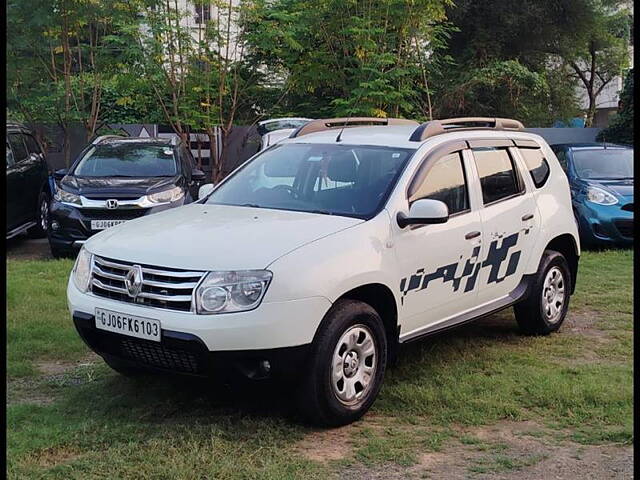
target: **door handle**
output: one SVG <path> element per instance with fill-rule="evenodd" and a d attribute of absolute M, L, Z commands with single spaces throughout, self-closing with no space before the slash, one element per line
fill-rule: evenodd
<path fill-rule="evenodd" d="M 469 240 L 477 237 L 481 235 L 481 232 L 479 231 L 472 231 L 474 232 L 470 232 L 465 235 L 465 239 Z"/>
<path fill-rule="evenodd" d="M 532 214 L 525 214 L 521 219 L 522 221 L 526 221 L 530 220 L 534 218 L 534 215 Z"/>

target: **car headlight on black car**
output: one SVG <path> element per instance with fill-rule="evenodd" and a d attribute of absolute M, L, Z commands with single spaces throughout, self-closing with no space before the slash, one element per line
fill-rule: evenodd
<path fill-rule="evenodd" d="M 162 203 L 173 202 L 178 200 L 183 197 L 184 193 L 181 187 L 174 187 L 173 188 L 150 194 L 148 196 L 149 201 L 156 203 Z"/>
<path fill-rule="evenodd" d="M 613 205 L 618 203 L 618 199 L 610 193 L 600 188 L 596 187 L 587 187 L 587 200 L 593 203 L 604 205 Z"/>
<path fill-rule="evenodd" d="M 75 286 L 82 292 L 87 292 L 90 286 L 92 267 L 93 259 L 93 255 L 87 251 L 84 247 L 82 247 L 76 259 L 72 272 L 72 276 Z"/>
<path fill-rule="evenodd" d="M 80 196 L 66 191 L 59 187 L 58 187 L 54 195 L 54 199 L 60 202 L 78 205 L 81 205 L 81 201 Z"/>
<path fill-rule="evenodd" d="M 210 314 L 239 312 L 251 310 L 258 306 L 265 294 L 272 277 L 272 272 L 265 270 L 247 270 L 242 271 L 212 272 L 208 273 L 197 289 L 195 297 L 196 309 L 197 314 Z"/>

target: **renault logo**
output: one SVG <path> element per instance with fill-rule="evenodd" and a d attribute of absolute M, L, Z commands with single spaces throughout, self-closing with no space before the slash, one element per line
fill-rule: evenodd
<path fill-rule="evenodd" d="M 125 277 L 124 281 L 127 293 L 130 297 L 135 299 L 141 291 L 143 280 L 142 270 L 140 265 L 133 265 L 129 270 Z"/>
<path fill-rule="evenodd" d="M 107 209 L 117 209 L 119 204 L 117 199 L 109 199 L 107 200 L 106 201 L 106 205 Z"/>

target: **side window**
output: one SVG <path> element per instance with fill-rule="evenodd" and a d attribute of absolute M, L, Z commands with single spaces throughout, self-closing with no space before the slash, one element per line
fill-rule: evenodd
<path fill-rule="evenodd" d="M 519 181 L 513 161 L 507 149 L 502 148 L 484 147 L 482 148 L 473 149 L 473 153 L 477 170 L 479 175 L 483 199 L 483 203 L 486 205 L 517 194 L 524 190 Z"/>
<path fill-rule="evenodd" d="M 424 198 L 435 199 L 444 202 L 448 207 L 450 215 L 468 210 L 469 204 L 466 181 L 460 152 L 455 152 L 447 155 L 435 161 L 434 165 L 430 168 L 423 183 L 418 188 L 411 196 L 411 201 Z"/>
<path fill-rule="evenodd" d="M 24 135 L 24 137 L 28 151 L 31 154 L 40 154 L 41 150 L 35 138 L 31 135 L 26 134 L 28 135 Z"/>
<path fill-rule="evenodd" d="M 17 163 L 22 161 L 27 158 L 27 151 L 23 141 L 22 134 L 13 133 L 8 135 L 8 139 L 10 144 L 13 151 L 14 161 Z"/>
<path fill-rule="evenodd" d="M 6 147 L 6 166 L 9 167 L 13 166 L 15 163 L 12 150 L 11 149 L 9 144 L 7 142 Z"/>
<path fill-rule="evenodd" d="M 520 152 L 530 173 L 534 183 L 537 188 L 542 187 L 546 182 L 549 175 L 550 169 L 547 161 L 544 157 L 540 148 L 520 148 Z"/>

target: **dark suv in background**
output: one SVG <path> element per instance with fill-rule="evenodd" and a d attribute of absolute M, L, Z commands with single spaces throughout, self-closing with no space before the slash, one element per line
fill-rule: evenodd
<path fill-rule="evenodd" d="M 44 154 L 32 131 L 19 123 L 6 123 L 6 210 L 7 214 L 6 237 L 8 239 L 25 232 L 34 237 L 42 237 L 46 235 L 47 228 L 49 204 L 51 197 L 51 191 L 48 181 L 49 171 Z"/>
<path fill-rule="evenodd" d="M 82 244 L 93 234 L 129 220 L 190 203 L 197 198 L 199 185 L 205 180 L 205 174 L 194 167 L 194 160 L 190 150 L 180 139 L 103 136 L 95 140 L 82 151 L 69 169 L 55 171 L 56 190 L 50 209 L 49 243 L 54 257 L 74 256 Z"/>

